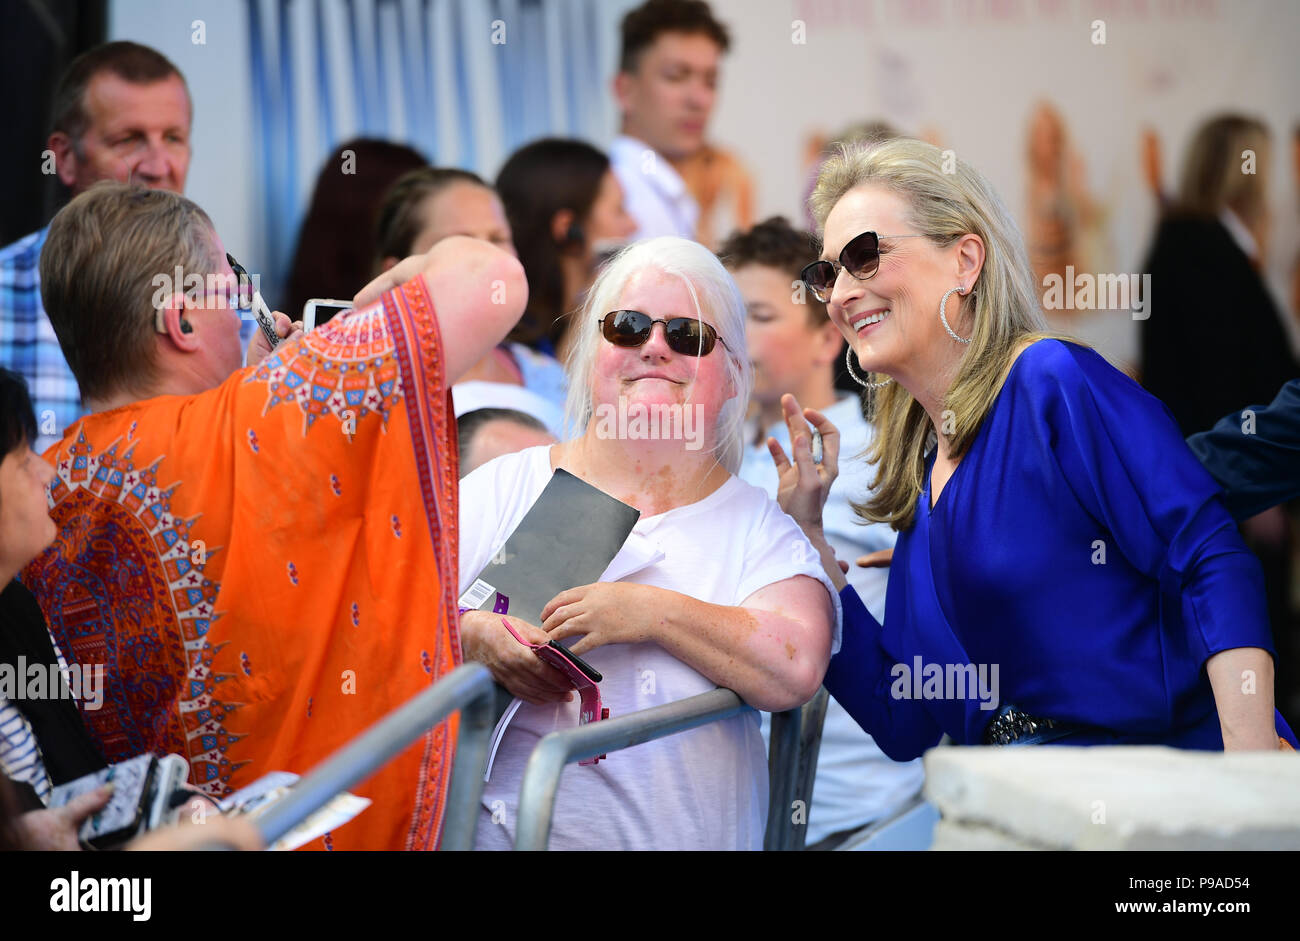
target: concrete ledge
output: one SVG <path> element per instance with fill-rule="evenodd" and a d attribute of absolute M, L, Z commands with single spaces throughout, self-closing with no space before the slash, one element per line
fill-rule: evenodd
<path fill-rule="evenodd" d="M 1160 747 L 1028 747 L 998 748 L 949 747 L 933 749 L 925 755 L 926 796 L 943 815 L 935 831 L 934 849 L 1207 849 L 1300 850 L 1300 757 L 1293 753 L 1204 753 Z"/>
<path fill-rule="evenodd" d="M 1005 832 L 983 824 L 941 820 L 935 827 L 931 849 L 937 851 L 1021 851 L 1042 850 L 1053 848 L 1023 842 Z"/>

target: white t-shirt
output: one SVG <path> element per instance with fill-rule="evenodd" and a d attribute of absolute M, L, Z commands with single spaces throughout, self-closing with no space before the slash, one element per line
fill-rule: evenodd
<path fill-rule="evenodd" d="M 549 846 L 552 850 L 761 849 L 768 798 L 767 767 L 757 712 L 748 713 L 611 754 L 594 766 L 567 765 L 558 791 Z M 629 543 L 639 535 L 655 545 L 663 557 L 619 580 L 663 587 L 715 604 L 737 606 L 761 588 L 797 575 L 813 576 L 824 584 L 834 604 L 834 649 L 839 649 L 840 601 L 797 525 L 763 492 L 734 477 L 701 501 L 638 521 Z M 503 544 L 551 478 L 550 448 L 543 445 L 497 458 L 465 477 L 460 484 L 460 591 L 464 591 Z M 606 645 L 584 653 L 583 658 L 603 674 L 601 700 L 615 718 L 709 691 L 717 685 L 654 643 Z M 579 702 L 538 707 L 523 703 L 502 738 L 483 797 L 476 846 L 482 850 L 513 847 L 518 797 L 526 762 L 543 735 L 577 727 Z"/>

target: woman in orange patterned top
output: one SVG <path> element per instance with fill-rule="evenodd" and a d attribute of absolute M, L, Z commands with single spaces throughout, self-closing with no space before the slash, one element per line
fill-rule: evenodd
<path fill-rule="evenodd" d="M 447 391 L 454 380 L 506 334 L 522 312 L 527 290 L 518 262 L 485 242 L 454 237 L 392 269 L 357 295 L 356 310 L 306 335 L 249 349 L 254 364 L 240 369 L 239 313 L 228 289 L 235 278 L 209 218 L 192 202 L 171 193 L 106 184 L 83 193 L 55 217 L 41 265 L 47 309 L 90 412 L 45 454 L 58 475 L 50 489 L 59 538 L 24 574 L 66 656 L 106 667 L 104 708 L 85 715 L 92 734 L 110 762 L 148 751 L 186 755 L 192 784 L 221 796 L 272 770 L 305 771 L 460 663 L 455 594 L 457 459 Z M 326 848 L 425 849 L 436 848 L 455 742 L 454 722 L 440 725 L 356 790 L 374 802 L 356 823 L 324 838 Z"/>

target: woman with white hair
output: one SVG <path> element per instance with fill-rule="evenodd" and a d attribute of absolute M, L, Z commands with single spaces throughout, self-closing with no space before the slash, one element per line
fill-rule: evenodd
<path fill-rule="evenodd" d="M 642 512 L 626 547 L 639 544 L 643 564 L 619 579 L 564 590 L 544 608 L 540 626 L 510 618 L 514 631 L 528 643 L 576 639 L 570 648 L 602 673 L 601 697 L 616 718 L 723 686 L 759 710 L 785 710 L 809 700 L 821 684 L 838 624 L 838 597 L 797 525 L 766 494 L 736 477 L 742 451 L 742 424 L 752 382 L 744 341 L 744 304 L 733 281 L 712 253 L 688 239 L 658 238 L 636 243 L 611 261 L 594 284 L 580 319 L 568 366 L 570 422 L 584 433 L 560 444 L 531 448 L 487 463 L 461 481 L 460 567 L 462 592 L 501 547 L 557 469 L 562 468 Z M 757 714 L 752 712 L 610 755 L 597 765 L 567 767 L 557 796 L 550 846 L 557 849 L 760 849 L 767 801 L 767 769 Z M 511 636 L 499 615 L 470 610 L 461 616 L 464 658 L 486 663 L 498 681 L 524 702 L 502 737 L 484 794 L 477 847 L 509 849 L 513 842 L 516 803 L 525 763 L 542 735 L 578 725 L 578 704 L 566 679 Z M 679 418 L 659 425 L 677 432 L 650 438 L 636 429 L 655 427 L 635 417 L 657 413 Z"/>
<path fill-rule="evenodd" d="M 876 435 L 865 457 L 876 464 L 874 487 L 858 514 L 898 529 L 882 626 L 873 619 L 846 584 L 820 530 L 821 505 L 836 471 L 837 433 L 821 414 L 784 401 L 796 464 L 768 442 L 782 476 L 782 501 L 821 552 L 827 573 L 842 589 L 844 646 L 827 671 L 826 686 L 892 759 L 913 759 L 948 734 L 959 744 L 1158 744 L 1197 749 L 1274 749 L 1296 739 L 1274 708 L 1272 645 L 1259 564 L 1247 550 L 1223 505 L 1221 493 L 1188 449 L 1167 409 L 1091 349 L 1045 334 L 1023 241 L 1000 199 L 978 173 L 962 161 L 946 168 L 943 152 L 928 144 L 902 139 L 841 152 L 824 165 L 811 203 L 824 234 L 822 258 L 804 268 L 803 282 L 823 300 L 850 346 L 850 371 L 867 390 Z M 825 460 L 815 466 L 805 416 L 824 436 Z"/>

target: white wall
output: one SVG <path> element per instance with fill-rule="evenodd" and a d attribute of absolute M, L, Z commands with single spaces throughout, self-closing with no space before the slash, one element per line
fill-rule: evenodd
<path fill-rule="evenodd" d="M 246 5 L 238 0 L 117 0 L 109 5 L 109 40 L 127 39 L 149 45 L 167 56 L 185 75 L 193 100 L 192 158 L 185 193 L 209 213 L 228 250 L 239 259 L 257 258 L 263 247 L 256 234 L 256 161 Z M 204 23 L 204 44 L 195 43 L 195 20 Z"/>

